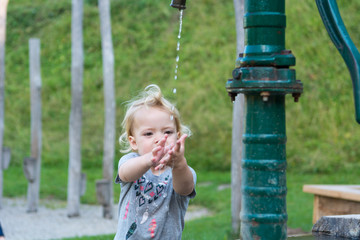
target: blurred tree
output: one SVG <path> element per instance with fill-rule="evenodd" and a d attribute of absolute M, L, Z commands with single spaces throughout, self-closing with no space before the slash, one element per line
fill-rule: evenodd
<path fill-rule="evenodd" d="M 238 234 L 240 229 L 240 222 L 241 200 L 241 166 L 242 144 L 243 127 L 244 115 L 244 94 L 238 94 L 235 101 L 233 105 L 233 115 L 232 138 L 231 163 L 231 183 L 232 193 L 231 197 L 232 205 L 231 209 L 232 211 L 232 229 L 234 234 Z M 236 27 L 236 58 L 244 49 L 244 31 L 243 26 L 244 4 L 244 0 L 234 0 L 234 4 Z"/>
<path fill-rule="evenodd" d="M 80 200 L 80 196 L 84 189 L 81 189 L 82 176 L 81 171 L 81 146 L 82 124 L 82 105 L 83 83 L 84 58 L 83 41 L 83 29 L 82 25 L 83 19 L 83 0 L 72 0 L 72 10 L 71 33 L 71 51 L 72 55 L 71 70 L 71 76 L 72 80 L 71 85 L 72 98 L 70 118 L 69 135 L 69 157 L 68 194 L 67 198 L 68 204 L 68 216 L 71 217 L 79 216 Z"/>
<path fill-rule="evenodd" d="M 104 205 L 103 212 L 103 216 L 110 219 L 113 218 L 113 189 L 112 185 L 113 181 L 113 175 L 115 148 L 115 132 L 116 134 L 115 123 L 116 110 L 115 103 L 115 95 L 114 72 L 114 54 L 111 31 L 110 2 L 109 0 L 99 0 L 99 6 L 102 50 L 103 68 L 103 75 L 105 111 L 104 136 L 103 151 L 103 178 L 109 182 L 109 193 L 110 195 L 108 203 Z"/>
<path fill-rule="evenodd" d="M 6 29 L 6 19 L 8 0 L 0 0 L 0 209 L 2 205 L 3 183 L 3 172 L 2 174 L 3 166 L 3 146 L 4 126 L 4 96 L 5 74 L 5 51 Z"/>

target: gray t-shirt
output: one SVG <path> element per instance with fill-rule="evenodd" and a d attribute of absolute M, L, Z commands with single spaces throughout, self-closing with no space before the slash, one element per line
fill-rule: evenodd
<path fill-rule="evenodd" d="M 190 199 L 195 197 L 196 193 L 195 188 L 189 196 L 182 196 L 176 193 L 173 188 L 172 177 L 172 169 L 168 167 L 161 175 L 157 176 L 152 173 L 150 169 L 139 179 L 133 182 L 124 182 L 117 176 L 114 182 L 120 183 L 121 189 L 119 204 L 119 216 L 117 231 L 114 240 L 123 240 L 130 239 L 139 240 L 143 239 L 180 240 L 184 226 L 184 218 L 188 205 Z M 119 162 L 119 167 L 129 159 L 139 156 L 137 153 L 129 153 L 121 158 Z M 196 173 L 191 167 L 190 169 L 193 175 L 194 183 L 194 187 L 196 182 Z"/>

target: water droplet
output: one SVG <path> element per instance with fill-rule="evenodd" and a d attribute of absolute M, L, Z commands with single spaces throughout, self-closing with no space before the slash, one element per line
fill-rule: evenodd
<path fill-rule="evenodd" d="M 176 62 L 179 62 L 179 54 L 176 58 Z"/>
<path fill-rule="evenodd" d="M 176 95 L 177 90 L 175 87 L 173 90 L 174 95 L 175 93 Z"/>
<path fill-rule="evenodd" d="M 175 75 L 174 80 L 177 80 L 177 75 Z"/>
<path fill-rule="evenodd" d="M 170 118 L 171 122 L 174 118 L 173 115 L 171 115 Z"/>

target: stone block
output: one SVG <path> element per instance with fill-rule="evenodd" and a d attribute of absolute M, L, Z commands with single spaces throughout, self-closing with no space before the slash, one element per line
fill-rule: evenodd
<path fill-rule="evenodd" d="M 312 229 L 313 234 L 320 235 L 324 235 L 342 238 L 360 239 L 360 215 L 355 214 L 353 215 L 346 215 L 328 216 L 324 216 L 319 219 L 315 224 Z"/>
<path fill-rule="evenodd" d="M 36 177 L 35 175 L 36 171 L 36 159 L 32 157 L 25 157 L 24 160 L 23 165 L 24 173 L 27 179 L 30 183 L 34 182 Z"/>
<path fill-rule="evenodd" d="M 103 205 L 109 205 L 110 203 L 111 195 L 111 189 L 112 185 L 110 181 L 105 179 L 101 179 L 96 181 L 96 193 L 98 202 Z"/>

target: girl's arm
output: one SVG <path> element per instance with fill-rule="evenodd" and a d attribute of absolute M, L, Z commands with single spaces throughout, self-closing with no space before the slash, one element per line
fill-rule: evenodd
<path fill-rule="evenodd" d="M 124 163 L 119 167 L 118 172 L 120 179 L 125 182 L 132 182 L 137 180 L 145 174 L 151 167 L 159 165 L 159 161 L 164 157 L 166 150 L 165 143 L 168 136 L 166 134 L 159 142 L 157 147 L 156 147 L 150 152 L 145 154 L 138 157 L 132 158 Z"/>
<path fill-rule="evenodd" d="M 173 166 L 172 174 L 173 176 L 173 187 L 176 193 L 177 193 L 184 196 L 191 194 L 194 189 L 194 181 L 192 173 L 188 165 L 187 164 L 186 158 L 184 157 L 185 147 L 185 140 L 187 136 L 188 135 L 182 135 L 178 141 L 176 143 L 172 150 L 169 151 L 169 155 L 170 155 L 174 165 Z"/>
<path fill-rule="evenodd" d="M 130 159 L 121 165 L 118 170 L 119 178 L 120 176 L 121 181 L 126 182 L 131 182 L 135 181 L 145 174 L 149 169 L 152 165 L 152 161 L 151 160 L 153 157 L 151 152 L 144 155 Z"/>
<path fill-rule="evenodd" d="M 192 173 L 190 169 L 187 164 L 185 157 L 184 160 L 173 168 L 172 172 L 173 178 L 173 187 L 176 193 L 177 193 L 184 196 L 191 194 L 194 189 L 194 182 Z"/>

